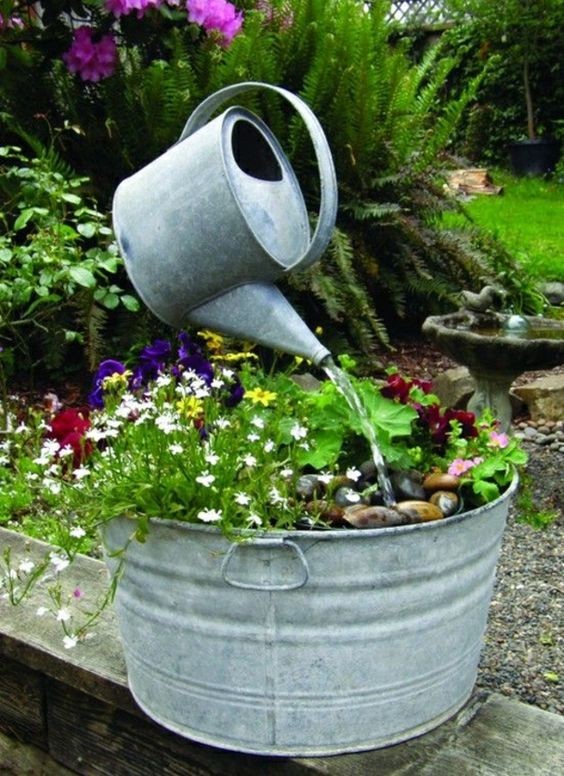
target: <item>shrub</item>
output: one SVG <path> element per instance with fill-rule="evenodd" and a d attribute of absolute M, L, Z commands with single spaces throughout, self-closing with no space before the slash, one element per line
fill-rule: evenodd
<path fill-rule="evenodd" d="M 44 122 L 32 116 L 45 113 L 51 125 L 65 128 L 58 149 L 92 176 L 102 202 L 107 201 L 117 181 L 157 156 L 177 139 L 186 118 L 202 98 L 225 85 L 244 80 L 259 80 L 279 84 L 301 95 L 318 115 L 334 152 L 340 189 L 338 227 L 326 257 L 306 274 L 290 279 L 296 305 L 313 321 L 334 322 L 365 352 L 388 339 L 389 328 L 418 327 L 425 316 L 453 305 L 462 286 L 476 289 L 495 280 L 489 256 L 436 227 L 436 215 L 446 206 L 440 175 L 445 150 L 460 118 L 475 95 L 481 75 L 471 80 L 458 96 L 449 97 L 444 88 L 458 61 L 439 47 L 430 50 L 419 64 L 413 64 L 405 44 L 389 42 L 388 2 L 372 3 L 368 12 L 357 0 L 263 0 L 236 4 L 245 11 L 243 29 L 230 43 L 221 45 L 200 26 L 186 23 L 186 11 L 164 2 L 152 4 L 141 19 L 129 13 L 115 22 L 100 3 L 53 3 L 44 19 L 45 29 L 32 28 L 33 49 L 17 50 L 18 31 L 12 31 L 10 57 L 19 56 L 21 67 L 10 71 L 10 84 L 3 99 L 5 108 L 27 132 L 35 133 Z M 103 37 L 112 25 L 120 50 L 114 73 L 93 83 L 70 73 L 61 57 L 71 47 L 71 29 L 62 12 L 68 8 L 89 16 Z M 262 114 L 285 147 L 300 178 L 308 204 L 315 206 L 318 185 L 306 129 L 273 95 L 250 94 L 238 101 Z M 32 110 L 20 87 L 36 73 L 40 100 Z M 18 131 L 18 123 L 8 122 L 12 131 Z M 504 274 L 511 276 L 510 260 Z"/>
<path fill-rule="evenodd" d="M 499 3 L 491 3 L 486 0 L 449 0 L 448 5 L 458 24 L 445 35 L 445 43 L 449 50 L 462 54 L 461 66 L 457 73 L 458 82 L 463 83 L 483 68 L 485 61 L 489 64 L 486 77 L 480 86 L 477 96 L 478 108 L 469 115 L 466 124 L 466 152 L 472 159 L 505 162 L 508 142 L 520 138 L 557 134 L 564 94 L 562 86 L 564 78 L 561 50 L 562 6 L 560 0 L 505 0 Z M 479 122 L 483 125 L 477 137 L 476 130 Z"/>
<path fill-rule="evenodd" d="M 134 312 L 140 307 L 137 299 L 124 291 L 120 283 L 121 261 L 106 217 L 84 194 L 87 178 L 72 175 L 63 163 L 57 166 L 56 157 L 45 155 L 30 160 L 18 147 L 2 146 L 0 150 L 0 218 L 4 228 L 0 240 L 0 341 L 4 369 L 12 372 L 16 361 L 19 370 L 40 366 L 55 370 L 63 365 L 71 347 L 85 353 L 89 365 L 95 363 L 100 354 L 100 341 L 109 312 L 120 306 Z"/>

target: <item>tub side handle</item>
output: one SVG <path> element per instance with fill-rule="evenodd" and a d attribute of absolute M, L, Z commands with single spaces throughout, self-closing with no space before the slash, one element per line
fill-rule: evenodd
<path fill-rule="evenodd" d="M 309 581 L 309 568 L 307 560 L 301 548 L 293 541 L 283 538 L 265 538 L 255 543 L 262 547 L 280 547 L 287 548 L 295 554 L 301 565 L 303 577 L 294 582 L 277 584 L 246 582 L 234 578 L 228 574 L 229 566 L 236 552 L 246 545 L 235 542 L 232 543 L 227 552 L 223 560 L 221 568 L 221 574 L 223 581 L 232 587 L 246 589 L 266 591 L 284 591 L 298 589 L 304 586 Z"/>

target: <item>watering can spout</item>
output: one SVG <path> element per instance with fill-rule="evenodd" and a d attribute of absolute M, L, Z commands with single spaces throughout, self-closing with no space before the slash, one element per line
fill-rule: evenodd
<path fill-rule="evenodd" d="M 248 283 L 231 289 L 189 312 L 189 321 L 196 326 L 219 331 L 239 339 L 248 339 L 273 349 L 291 353 L 305 358 L 318 365 L 331 354 L 314 335 L 276 286 L 268 283 Z"/>

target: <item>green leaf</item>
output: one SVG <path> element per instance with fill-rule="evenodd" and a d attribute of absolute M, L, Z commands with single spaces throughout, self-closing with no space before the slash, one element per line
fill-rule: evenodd
<path fill-rule="evenodd" d="M 132 312 L 138 312 L 140 308 L 140 304 L 137 298 L 126 294 L 121 297 L 121 301 L 125 308 Z"/>
<path fill-rule="evenodd" d="M 412 431 L 412 423 L 417 417 L 417 412 L 412 408 L 381 396 L 378 388 L 372 382 L 364 381 L 357 384 L 357 390 L 365 407 L 371 423 L 377 428 L 387 433 L 390 437 L 409 436 Z"/>
<path fill-rule="evenodd" d="M 90 238 L 94 236 L 96 232 L 96 225 L 90 222 L 85 223 L 81 223 L 77 225 L 77 230 L 82 236 L 86 238 Z"/>
<path fill-rule="evenodd" d="M 4 248 L 0 249 L 0 261 L 5 262 L 9 262 L 13 255 L 13 251 L 8 248 Z"/>
<path fill-rule="evenodd" d="M 560 679 L 560 678 L 559 674 L 553 671 L 548 671 L 544 672 L 543 677 L 546 681 L 553 683 L 559 683 Z"/>
<path fill-rule="evenodd" d="M 101 262 L 99 266 L 111 273 L 115 273 L 117 269 L 118 264 L 118 260 L 115 256 L 110 258 L 108 258 Z"/>
<path fill-rule="evenodd" d="M 498 486 L 492 482 L 481 480 L 473 481 L 473 489 L 476 494 L 481 497 L 484 503 L 488 503 L 499 497 L 500 493 Z"/>
<path fill-rule="evenodd" d="M 93 273 L 89 270 L 83 267 L 72 267 L 69 271 L 69 275 L 75 282 L 84 287 L 92 288 L 96 286 L 96 279 Z"/>
<path fill-rule="evenodd" d="M 339 428 L 333 429 L 325 429 L 311 433 L 309 438 L 311 446 L 309 450 L 303 450 L 298 453 L 298 461 L 301 466 L 310 465 L 317 469 L 321 469 L 335 463 L 337 459 L 343 443 L 343 433 Z"/>
<path fill-rule="evenodd" d="M 25 208 L 20 214 L 16 220 L 14 224 L 14 230 L 18 231 L 24 228 L 33 216 L 34 214 L 34 208 Z"/>
<path fill-rule="evenodd" d="M 115 309 L 119 304 L 120 299 L 118 295 L 113 293 L 108 293 L 102 300 L 102 304 L 109 309 Z"/>
<path fill-rule="evenodd" d="M 71 193 L 66 192 L 61 195 L 61 199 L 72 204 L 79 205 L 82 201 L 81 197 Z"/>

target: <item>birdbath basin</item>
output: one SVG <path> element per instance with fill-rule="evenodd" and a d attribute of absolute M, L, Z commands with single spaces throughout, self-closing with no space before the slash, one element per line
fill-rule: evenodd
<path fill-rule="evenodd" d="M 564 363 L 564 322 L 541 317 L 504 315 L 492 312 L 476 313 L 461 310 L 449 315 L 428 317 L 423 323 L 422 332 L 445 354 L 458 363 L 467 367 L 476 383 L 476 389 L 468 403 L 468 409 L 479 415 L 486 407 L 490 407 L 506 432 L 510 428 L 512 414 L 509 393 L 511 384 L 523 372 L 542 369 L 549 369 Z"/>

